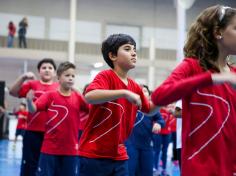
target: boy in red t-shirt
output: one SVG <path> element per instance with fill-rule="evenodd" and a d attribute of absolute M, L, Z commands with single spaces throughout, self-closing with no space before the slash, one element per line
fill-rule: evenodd
<path fill-rule="evenodd" d="M 24 135 L 23 142 L 22 162 L 21 165 L 21 175 L 26 176 L 35 176 L 36 171 L 40 154 L 40 150 L 42 145 L 45 129 L 46 112 L 29 113 L 27 119 L 27 128 Z M 42 95 L 47 91 L 54 90 L 58 88 L 58 83 L 54 82 L 55 73 L 56 65 L 53 59 L 49 58 L 45 58 L 38 62 L 37 68 L 39 75 L 39 80 L 34 79 L 37 77 L 33 74 L 35 73 L 29 72 L 25 73 L 18 78 L 15 82 L 10 89 L 10 95 L 21 98 L 26 97 L 27 93 L 32 90 L 34 91 L 34 102 Z"/>
<path fill-rule="evenodd" d="M 139 85 L 134 81 L 128 77 L 128 71 L 135 67 L 137 59 L 136 48 L 136 43 L 131 36 L 124 34 L 115 34 L 108 37 L 102 44 L 102 52 L 104 59 L 111 68 L 107 70 L 101 71 L 89 85 L 86 91 L 85 97 L 88 103 L 92 104 L 90 108 L 89 116 L 83 133 L 80 140 L 79 154 L 80 156 L 80 176 L 111 175 L 121 176 L 128 175 L 128 165 L 127 160 L 128 158 L 124 142 L 130 134 L 135 122 L 137 110 L 139 109 L 144 112 L 148 112 L 155 107 L 154 106 L 150 107 L 150 104 Z"/>
<path fill-rule="evenodd" d="M 57 72 L 58 79 L 60 85 L 58 90 L 48 92 L 43 95 L 33 104 L 32 97 L 29 93 L 27 99 L 28 107 L 30 112 L 42 111 L 46 111 L 47 115 L 46 124 L 46 129 L 40 156 L 37 175 L 40 176 L 50 176 L 54 175 L 59 176 L 77 176 L 78 172 L 79 163 L 78 162 L 78 130 L 80 118 L 79 114 L 81 110 L 88 112 L 88 105 L 80 94 L 72 88 L 74 84 L 75 78 L 75 65 L 69 62 L 64 62 L 59 65 Z"/>
<path fill-rule="evenodd" d="M 18 121 L 16 129 L 14 144 L 14 148 L 15 146 L 15 144 L 17 140 L 17 136 L 21 135 L 23 138 L 26 129 L 27 127 L 27 120 L 28 112 L 26 108 L 26 104 L 24 103 L 20 103 L 19 109 L 16 113 L 15 111 L 15 115 L 17 116 Z"/>
<path fill-rule="evenodd" d="M 174 117 L 172 114 L 172 104 L 169 105 L 164 107 L 163 106 L 160 110 L 161 115 L 163 118 L 165 122 L 165 127 L 161 129 L 162 130 L 158 132 L 154 132 L 153 136 L 153 140 L 154 146 L 153 145 L 154 153 L 154 161 L 153 165 L 155 171 L 156 169 L 158 174 L 159 172 L 159 157 L 161 152 L 162 169 L 161 174 L 163 176 L 168 176 L 166 168 L 167 164 L 167 157 L 168 147 L 171 140 L 171 130 L 172 124 L 171 124 Z"/>

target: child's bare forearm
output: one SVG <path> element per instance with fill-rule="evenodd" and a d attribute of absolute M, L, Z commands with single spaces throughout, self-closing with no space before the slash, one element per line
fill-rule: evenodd
<path fill-rule="evenodd" d="M 37 110 L 35 105 L 31 99 L 27 99 L 27 103 L 29 112 L 32 113 L 36 112 Z"/>
<path fill-rule="evenodd" d="M 114 100 L 120 98 L 124 97 L 125 99 L 127 92 L 126 94 L 126 90 L 123 89 L 119 90 L 102 90 L 98 89 L 100 90 L 93 90 L 87 93 L 86 92 L 85 98 L 88 103 L 93 104 L 99 104 Z"/>
<path fill-rule="evenodd" d="M 19 77 L 13 84 L 10 88 L 9 92 L 12 96 L 17 97 L 18 97 L 18 93 L 22 84 L 24 83 L 25 79 L 23 75 Z"/>

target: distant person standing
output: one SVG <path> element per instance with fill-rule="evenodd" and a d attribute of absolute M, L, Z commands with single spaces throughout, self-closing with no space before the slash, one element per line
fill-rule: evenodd
<path fill-rule="evenodd" d="M 20 103 L 18 110 L 13 113 L 16 115 L 16 116 L 18 120 L 17 120 L 18 122 L 17 123 L 15 137 L 14 142 L 13 149 L 15 149 L 16 145 L 17 138 L 19 135 L 23 137 L 26 129 L 27 127 L 27 120 L 28 112 L 26 106 L 26 104 L 24 103 Z"/>
<path fill-rule="evenodd" d="M 174 117 L 175 116 L 177 120 L 177 127 L 176 134 L 177 132 L 176 143 L 177 157 L 179 164 L 180 170 L 181 168 L 181 156 L 182 140 L 182 133 L 181 135 L 182 131 L 182 100 L 178 100 L 175 105 Z"/>
<path fill-rule="evenodd" d="M 26 35 L 28 25 L 28 21 L 26 17 L 25 17 L 20 21 L 19 26 L 18 34 L 19 40 L 19 48 L 23 48 L 21 47 L 27 48 Z"/>
<path fill-rule="evenodd" d="M 11 20 L 8 25 L 8 38 L 7 42 L 8 40 L 7 47 L 9 48 L 13 47 L 14 38 L 16 30 L 16 28 L 13 22 Z"/>

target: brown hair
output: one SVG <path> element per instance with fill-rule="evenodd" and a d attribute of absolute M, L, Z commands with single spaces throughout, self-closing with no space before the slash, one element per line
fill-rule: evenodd
<path fill-rule="evenodd" d="M 76 69 L 76 67 L 73 63 L 66 61 L 67 62 L 62 62 L 59 66 L 57 70 L 57 76 L 60 77 L 63 72 L 71 68 L 74 69 Z"/>
<path fill-rule="evenodd" d="M 184 53 L 185 57 L 192 57 L 199 60 L 199 62 L 201 66 L 204 70 L 208 70 L 211 69 L 216 71 L 219 72 L 219 68 L 214 64 L 218 57 L 219 53 L 218 46 L 217 48 L 216 40 L 214 36 L 214 32 L 219 32 L 219 30 L 224 29 L 227 27 L 231 20 L 236 14 L 236 9 L 235 9 L 228 7 L 217 5 L 216 5 L 205 9 L 197 18 L 195 22 L 192 24 L 188 32 L 186 43 L 184 47 Z"/>

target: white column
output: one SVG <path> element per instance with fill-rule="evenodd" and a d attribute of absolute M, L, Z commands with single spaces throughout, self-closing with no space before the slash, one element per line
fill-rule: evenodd
<path fill-rule="evenodd" d="M 186 11 L 180 3 L 179 1 L 181 0 L 177 0 L 177 5 L 176 3 L 177 7 L 177 54 L 176 58 L 179 63 L 184 57 L 183 49 L 185 40 L 185 36 L 186 22 Z"/>
<path fill-rule="evenodd" d="M 75 50 L 76 28 L 76 16 L 77 0 L 70 0 L 70 27 L 69 40 L 68 49 L 69 61 L 73 63 L 75 62 Z"/>
<path fill-rule="evenodd" d="M 155 56 L 155 40 L 153 36 L 152 38 L 150 38 L 149 54 L 150 66 L 149 64 L 148 71 L 148 88 L 149 86 L 150 90 L 153 90 L 155 87 L 154 88 L 155 84 L 154 85 L 155 81 L 155 68 L 154 64 Z"/>
<path fill-rule="evenodd" d="M 28 61 L 26 60 L 24 60 L 23 70 L 23 74 L 24 73 L 28 72 Z"/>

